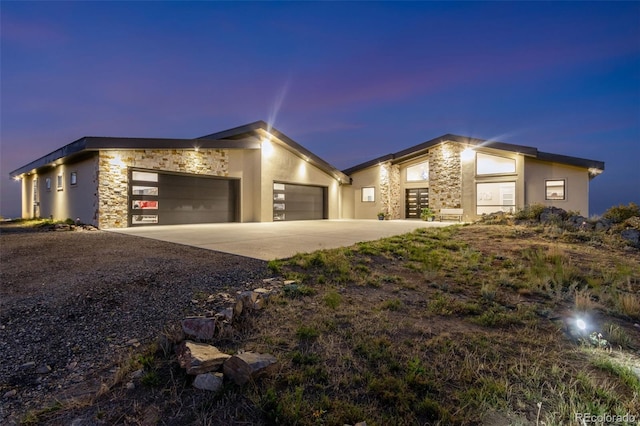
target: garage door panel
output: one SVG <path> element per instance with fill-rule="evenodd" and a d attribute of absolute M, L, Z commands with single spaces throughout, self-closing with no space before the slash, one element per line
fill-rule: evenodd
<path fill-rule="evenodd" d="M 176 224 L 232 222 L 237 220 L 237 195 L 239 186 L 237 180 L 188 175 L 181 175 L 158 172 L 157 196 L 143 195 L 138 195 L 132 191 L 130 193 L 133 199 L 132 207 L 136 205 L 136 200 L 157 200 L 157 209 L 151 210 L 141 210 L 132 208 L 130 212 L 131 224 L 150 224 L 167 225 Z M 141 215 L 156 215 L 156 220 L 140 220 Z M 136 181 L 135 185 L 140 185 Z"/>
<path fill-rule="evenodd" d="M 326 196 L 327 188 L 325 187 L 303 185 L 274 183 L 274 220 L 321 220 L 327 218 L 326 207 Z"/>

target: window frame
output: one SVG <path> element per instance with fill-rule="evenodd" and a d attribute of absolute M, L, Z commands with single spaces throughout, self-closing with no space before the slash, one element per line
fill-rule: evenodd
<path fill-rule="evenodd" d="M 563 178 L 561 179 L 545 179 L 544 192 L 545 190 L 545 201 L 567 201 L 567 179 Z M 556 185 L 550 186 L 549 183 L 552 182 L 562 182 L 562 198 L 555 197 L 555 198 L 549 195 L 549 191 L 550 187 L 557 187 L 560 185 Z"/>
<path fill-rule="evenodd" d="M 71 171 L 70 174 L 70 186 L 76 186 L 78 182 L 77 181 L 77 175 L 78 175 L 77 171 Z"/>
<path fill-rule="evenodd" d="M 46 178 L 45 179 L 45 189 L 48 191 L 50 191 L 52 187 L 51 183 L 51 179 L 52 178 L 48 177 Z"/>
<path fill-rule="evenodd" d="M 405 171 L 405 182 L 410 183 L 412 183 L 429 182 L 430 166 L 429 162 L 430 161 L 426 160 L 410 165 L 406 166 Z M 419 167 L 420 166 L 424 166 L 426 169 L 426 178 L 414 179 L 409 179 L 409 170 L 413 168 Z"/>
<path fill-rule="evenodd" d="M 375 186 L 369 186 L 365 187 L 361 187 L 361 202 L 366 203 L 375 203 L 376 195 Z M 365 199 L 365 189 L 373 191 L 372 192 L 372 199 Z"/>
<path fill-rule="evenodd" d="M 502 176 L 517 175 L 517 159 L 505 156 L 497 155 L 485 152 L 476 152 L 475 161 L 475 172 L 476 176 Z M 512 162 L 513 166 L 513 171 L 502 171 L 487 173 L 480 173 L 480 165 L 482 157 L 483 156 L 491 157 L 503 160 L 508 160 Z"/>
<path fill-rule="evenodd" d="M 56 179 L 57 184 L 56 185 L 57 191 L 62 191 L 64 188 L 64 177 L 63 173 L 59 173 L 58 175 L 57 173 L 57 181 Z"/>

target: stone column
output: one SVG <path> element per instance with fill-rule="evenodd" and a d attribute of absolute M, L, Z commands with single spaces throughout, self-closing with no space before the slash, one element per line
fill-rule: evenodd
<path fill-rule="evenodd" d="M 452 142 L 446 142 L 437 145 L 429 150 L 429 206 L 436 211 L 442 208 L 462 208 L 462 185 L 461 162 L 460 155 L 462 148 L 459 144 Z"/>

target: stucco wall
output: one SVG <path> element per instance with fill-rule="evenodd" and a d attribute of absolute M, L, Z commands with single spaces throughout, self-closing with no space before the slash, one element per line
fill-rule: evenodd
<path fill-rule="evenodd" d="M 97 155 L 80 161 L 72 162 L 42 169 L 36 174 L 25 176 L 22 183 L 22 218 L 30 218 L 36 216 L 44 218 L 51 218 L 55 220 L 78 219 L 83 223 L 97 225 L 95 213 L 97 202 Z M 34 179 L 37 179 L 37 199 L 39 203 L 38 211 L 34 212 L 34 189 L 33 185 Z M 71 172 L 76 173 L 77 180 L 75 185 L 71 185 Z M 58 188 L 58 175 L 62 175 L 62 187 Z M 50 179 L 50 188 L 47 189 L 47 179 Z"/>
<path fill-rule="evenodd" d="M 256 222 L 260 220 L 260 213 L 259 208 L 261 201 L 261 186 L 260 181 L 261 169 L 261 150 L 257 149 L 250 150 L 229 150 L 228 172 L 228 176 L 240 179 L 240 222 Z"/>
<path fill-rule="evenodd" d="M 350 196 L 353 201 L 354 218 L 359 219 L 377 219 L 377 213 L 383 210 L 385 206 L 383 200 L 380 189 L 380 165 L 376 165 L 356 172 L 351 175 L 352 183 L 348 192 L 347 196 Z M 375 187 L 375 202 L 362 202 L 362 187 Z"/>
<path fill-rule="evenodd" d="M 106 150 L 99 152 L 98 221 L 98 226 L 102 228 L 118 228 L 127 226 L 128 189 L 128 167 L 215 176 L 228 176 L 228 150 L 202 149 L 198 151 L 192 150 Z"/>
<path fill-rule="evenodd" d="M 568 211 L 577 211 L 584 216 L 588 217 L 589 213 L 589 178 L 587 169 L 541 161 L 536 159 L 526 158 L 525 163 L 525 204 L 531 204 L 538 203 L 550 206 L 558 207 Z M 565 200 L 545 200 L 545 180 L 564 179 L 566 182 L 565 193 Z"/>
<path fill-rule="evenodd" d="M 341 192 L 338 181 L 334 178 L 293 153 L 273 140 L 269 149 L 262 148 L 261 169 L 260 200 L 259 212 L 260 210 L 259 220 L 263 222 L 269 222 L 273 220 L 273 181 L 296 184 L 313 185 L 327 187 L 328 219 L 340 219 L 340 206 L 339 199 Z"/>

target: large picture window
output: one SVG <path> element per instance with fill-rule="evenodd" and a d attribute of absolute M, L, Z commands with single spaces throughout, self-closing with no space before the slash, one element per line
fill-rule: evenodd
<path fill-rule="evenodd" d="M 477 214 L 480 215 L 503 211 L 504 212 L 513 212 L 515 209 L 515 182 L 492 182 L 490 183 L 478 183 L 476 187 L 477 203 Z"/>
<path fill-rule="evenodd" d="M 361 201 L 364 202 L 375 202 L 375 188 L 373 187 L 363 187 L 362 190 L 362 196 Z"/>
<path fill-rule="evenodd" d="M 425 181 L 429 180 L 429 162 L 424 162 L 406 168 L 406 179 L 408 182 Z"/>
<path fill-rule="evenodd" d="M 516 172 L 516 163 L 514 159 L 481 153 L 477 153 L 476 172 L 479 175 L 502 174 L 510 174 Z"/>
<path fill-rule="evenodd" d="M 566 194 L 566 182 L 563 178 L 562 180 L 545 180 L 545 200 L 565 200 Z"/>

